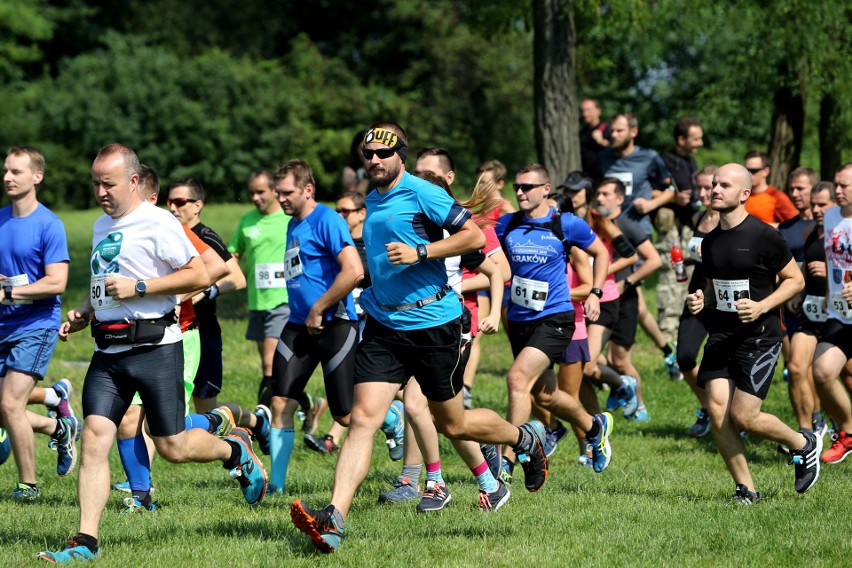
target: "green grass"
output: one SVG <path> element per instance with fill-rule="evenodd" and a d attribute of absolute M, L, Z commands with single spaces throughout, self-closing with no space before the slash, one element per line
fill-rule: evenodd
<path fill-rule="evenodd" d="M 735 506 L 728 500 L 734 486 L 709 438 L 693 441 L 685 433 L 694 420 L 695 402 L 684 383 L 670 382 L 662 368 L 660 355 L 641 335 L 635 358 L 643 377 L 651 422 L 632 425 L 616 415 L 612 464 L 602 475 L 575 465 L 577 447 L 566 438 L 552 459 L 550 479 L 541 492 L 529 495 L 519 480 L 507 505 L 496 514 L 482 514 L 474 509 L 477 491 L 469 471 L 442 438 L 443 467 L 454 498 L 445 511 L 430 515 L 416 515 L 413 506 L 380 506 L 375 498 L 399 472 L 400 464 L 389 462 L 383 442 L 377 436 L 371 472 L 360 490 L 347 523 L 347 537 L 340 552 L 330 558 L 319 558 L 307 539 L 290 524 L 288 507 L 293 498 L 302 498 L 314 506 L 324 505 L 330 497 L 334 460 L 314 454 L 298 443 L 292 458 L 286 496 L 270 498 L 254 510 L 246 506 L 237 486 L 218 464 L 171 465 L 158 457 L 154 464 L 155 496 L 161 507 L 155 514 L 120 517 L 122 494 L 112 492 L 101 526 L 102 566 L 180 566 L 208 564 L 255 566 L 476 566 L 667 565 L 678 566 L 805 565 L 848 566 L 851 549 L 846 531 L 852 482 L 849 462 L 824 468 L 819 483 L 804 496 L 794 493 L 792 467 L 775 451 L 774 444 L 752 438 L 746 443 L 752 472 L 765 501 L 756 507 Z M 7 498 L 17 480 L 13 459 L 0 468 L 0 566 L 35 565 L 34 552 L 59 547 L 77 527 L 76 473 L 67 479 L 55 476 L 55 455 L 40 435 L 36 445 L 37 475 L 45 497 L 38 504 L 20 505 Z M 221 400 L 253 406 L 260 366 L 255 346 L 243 339 L 245 298 L 232 294 L 222 307 L 226 380 Z M 504 334 L 484 340 L 484 353 L 475 391 L 475 402 L 506 412 L 505 372 L 511 361 Z M 71 240 L 72 280 L 63 300 L 66 308 L 78 305 L 89 284 L 85 269 L 95 211 L 62 214 Z M 78 390 L 73 405 L 79 414 L 84 372 L 92 350 L 92 339 L 82 332 L 58 347 L 49 371 L 48 383 L 67 375 Z M 246 206 L 219 206 L 206 209 L 204 220 L 228 239 Z M 794 425 L 784 382 L 777 380 L 764 407 Z M 111 454 L 112 480 L 123 480 L 116 451 Z M 309 388 L 313 393 L 324 391 L 317 373 Z M 329 427 L 329 417 L 322 418 L 322 429 Z"/>

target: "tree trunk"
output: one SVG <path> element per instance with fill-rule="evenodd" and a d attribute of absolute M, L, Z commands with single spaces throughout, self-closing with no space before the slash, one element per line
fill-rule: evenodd
<path fill-rule="evenodd" d="M 800 89 L 798 93 L 788 86 L 792 82 L 793 77 L 788 66 L 785 62 L 779 70 L 780 85 L 775 92 L 769 151 L 771 169 L 768 183 L 776 188 L 785 189 L 789 172 L 798 167 L 802 148 L 805 112 L 804 99 Z"/>
<path fill-rule="evenodd" d="M 819 133 L 820 157 L 820 166 L 821 180 L 833 181 L 835 171 L 841 164 L 841 146 L 838 126 L 840 122 L 837 113 L 837 101 L 833 94 L 825 94 L 820 102 Z"/>
<path fill-rule="evenodd" d="M 579 128 L 579 112 L 576 96 L 576 39 L 571 0 L 534 0 L 534 91 L 536 147 L 540 162 L 548 169 L 554 186 L 562 182 L 570 171 L 580 169 Z"/>

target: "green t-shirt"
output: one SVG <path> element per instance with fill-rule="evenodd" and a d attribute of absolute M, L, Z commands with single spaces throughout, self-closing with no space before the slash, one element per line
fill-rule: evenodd
<path fill-rule="evenodd" d="M 242 218 L 227 249 L 233 254 L 238 254 L 246 267 L 248 305 L 250 310 L 263 311 L 272 309 L 289 301 L 284 276 L 284 259 L 286 248 L 286 233 L 290 217 L 281 210 L 269 215 L 263 215 L 255 209 L 247 213 Z"/>

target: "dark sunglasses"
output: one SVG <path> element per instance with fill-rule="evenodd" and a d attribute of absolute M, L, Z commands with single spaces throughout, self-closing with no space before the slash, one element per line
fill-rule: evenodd
<path fill-rule="evenodd" d="M 338 208 L 337 207 L 336 212 L 342 216 L 342 217 L 347 218 L 351 213 L 356 212 L 361 210 L 361 208 L 355 209 L 342 208 Z"/>
<path fill-rule="evenodd" d="M 194 203 L 199 201 L 198 199 L 184 198 L 176 198 L 167 200 L 167 206 L 175 205 L 176 207 L 180 208 L 184 206 L 188 203 Z"/>
<path fill-rule="evenodd" d="M 513 183 L 513 188 L 517 191 L 519 190 L 525 193 L 535 188 L 540 187 L 546 185 L 546 183 L 532 184 L 523 184 Z"/>
<path fill-rule="evenodd" d="M 369 149 L 363 148 L 362 153 L 366 160 L 372 160 L 373 156 L 377 156 L 381 159 L 388 159 L 396 153 L 396 148 L 391 148 Z"/>
<path fill-rule="evenodd" d="M 755 174 L 767 167 L 765 166 L 761 166 L 763 167 L 751 168 L 746 168 L 749 172 L 751 174 Z"/>

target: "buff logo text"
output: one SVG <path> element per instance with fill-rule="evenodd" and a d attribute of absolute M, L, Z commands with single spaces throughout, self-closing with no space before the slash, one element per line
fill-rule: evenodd
<path fill-rule="evenodd" d="M 365 136 L 364 141 L 364 145 L 374 142 L 380 143 L 392 148 L 397 145 L 398 137 L 397 135 L 389 130 L 380 128 L 376 128 L 368 131 Z"/>

